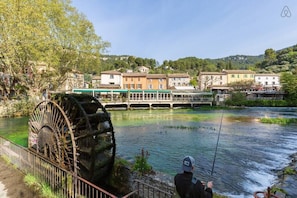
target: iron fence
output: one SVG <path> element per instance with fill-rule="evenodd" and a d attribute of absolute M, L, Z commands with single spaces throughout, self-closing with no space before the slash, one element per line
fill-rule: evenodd
<path fill-rule="evenodd" d="M 134 179 L 134 189 L 137 189 L 123 197 L 124 198 L 164 198 L 171 198 L 175 197 L 173 188 L 168 187 L 161 189 L 144 182 L 136 179 L 135 181 Z"/>
<path fill-rule="evenodd" d="M 54 196 L 60 198 L 92 198 L 115 198 L 118 197 L 78 176 L 73 175 L 72 173 L 62 168 L 57 166 L 41 156 L 40 156 L 26 148 L 17 145 L 1 137 L 0 138 L 0 155 L 5 157 L 11 163 L 16 167 L 26 174 L 31 174 L 40 181 L 49 185 L 51 189 Z"/>
<path fill-rule="evenodd" d="M 0 156 L 4 157 L 12 164 L 20 170 L 26 174 L 30 174 L 37 178 L 39 182 L 45 183 L 50 187 L 52 192 L 55 197 L 62 198 L 117 198 L 117 196 L 70 172 L 58 166 L 34 152 L 28 149 L 15 144 L 4 138 L 0 137 Z M 169 187 L 161 189 L 155 186 L 150 185 L 139 180 L 134 180 L 133 188 L 134 190 L 126 195 L 120 197 L 127 198 L 169 198 L 174 197 L 174 193 L 173 189 Z"/>

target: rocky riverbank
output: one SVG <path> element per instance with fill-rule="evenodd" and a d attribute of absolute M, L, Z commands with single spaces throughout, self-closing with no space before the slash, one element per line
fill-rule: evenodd
<path fill-rule="evenodd" d="M 276 189 L 280 189 L 287 195 L 286 198 L 293 198 L 297 197 L 297 190 L 296 192 L 297 186 L 297 153 L 290 155 L 291 161 L 288 166 L 280 170 L 274 170 L 277 172 L 279 181 L 275 184 Z M 285 173 L 288 172 L 288 169 L 291 174 Z"/>

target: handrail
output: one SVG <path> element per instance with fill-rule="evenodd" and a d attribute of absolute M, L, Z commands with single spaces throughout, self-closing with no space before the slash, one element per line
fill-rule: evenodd
<path fill-rule="evenodd" d="M 267 191 L 258 191 L 254 192 L 254 198 L 261 198 L 257 195 L 259 194 L 264 195 L 264 198 L 279 198 L 279 197 L 273 194 L 271 194 L 271 188 L 269 187 L 268 186 Z M 262 195 L 261 197 L 263 197 Z"/>

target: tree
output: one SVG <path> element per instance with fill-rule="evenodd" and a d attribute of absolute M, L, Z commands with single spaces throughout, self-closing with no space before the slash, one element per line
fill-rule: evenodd
<path fill-rule="evenodd" d="M 283 73 L 281 76 L 282 89 L 286 94 L 286 98 L 290 103 L 291 101 L 292 105 L 297 105 L 297 75 L 296 75 L 289 73 Z"/>
<path fill-rule="evenodd" d="M 64 80 L 64 74 L 70 70 L 75 69 L 85 71 L 93 71 L 97 70 L 100 62 L 99 55 L 109 44 L 96 35 L 92 24 L 83 15 L 78 13 L 70 4 L 71 0 L 55 0 L 51 1 L 43 0 L 28 0 L 24 1 L 18 0 L 2 0 L 0 3 L 0 46 L 1 50 L 0 55 L 0 68 L 2 72 L 10 76 L 11 83 L 0 83 L 3 89 L 9 94 L 11 90 L 15 90 L 18 86 L 28 89 L 28 94 L 32 95 L 36 92 L 48 87 L 50 81 L 55 88 Z M 48 69 L 43 73 L 38 73 L 35 66 L 41 63 L 46 63 Z"/>
<path fill-rule="evenodd" d="M 273 63 L 276 59 L 276 53 L 273 49 L 269 48 L 270 49 L 266 49 L 265 52 L 265 60 L 271 63 L 272 61 Z"/>
<path fill-rule="evenodd" d="M 135 62 L 137 66 L 143 66 L 143 59 L 138 57 L 138 58 L 135 59 Z"/>
<path fill-rule="evenodd" d="M 198 84 L 197 80 L 198 79 L 194 78 L 190 80 L 190 84 L 196 88 L 197 88 Z"/>
<path fill-rule="evenodd" d="M 231 88 L 235 91 L 243 91 L 252 89 L 253 85 L 254 85 L 254 81 L 252 80 L 241 80 L 243 81 L 239 81 L 233 82 L 228 84 L 228 86 L 233 87 Z"/>

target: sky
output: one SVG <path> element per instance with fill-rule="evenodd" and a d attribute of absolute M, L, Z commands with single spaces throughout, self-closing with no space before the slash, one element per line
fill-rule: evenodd
<path fill-rule="evenodd" d="M 209 58 L 221 58 L 233 55 L 257 55 L 264 54 L 266 49 L 271 48 L 275 50 L 279 50 L 297 44 L 297 0 L 72 0 L 72 4 L 78 11 L 86 16 L 89 21 L 93 23 L 97 35 L 111 44 L 104 54 L 113 55 L 129 55 L 144 58 L 156 59 L 161 65 L 164 60 L 176 60 L 180 58 L 191 57 L 195 57 L 204 59 Z"/>

